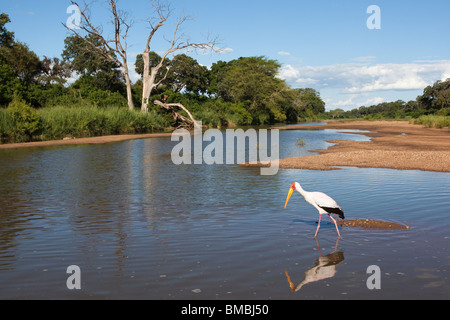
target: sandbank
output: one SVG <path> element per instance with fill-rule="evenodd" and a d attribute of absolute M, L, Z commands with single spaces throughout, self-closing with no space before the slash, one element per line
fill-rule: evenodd
<path fill-rule="evenodd" d="M 58 146 L 67 145 L 90 144 L 99 144 L 124 141 L 135 139 L 144 139 L 158 137 L 171 136 L 171 133 L 152 133 L 148 134 L 142 134 L 120 135 L 114 135 L 93 137 L 79 138 L 60 140 L 41 141 L 20 143 L 0 144 L 0 149 L 9 149 L 22 148 L 39 147 Z"/>
<path fill-rule="evenodd" d="M 316 170 L 334 170 L 338 167 L 386 168 L 408 170 L 418 170 L 444 172 L 450 172 L 450 133 L 449 128 L 435 129 L 412 124 L 407 121 L 357 121 L 339 122 L 330 122 L 325 125 L 273 127 L 282 130 L 340 129 L 357 129 L 371 132 L 359 133 L 371 137 L 370 141 L 329 140 L 336 145 L 324 150 L 313 150 L 317 155 L 280 159 L 279 168 L 292 168 Z"/>

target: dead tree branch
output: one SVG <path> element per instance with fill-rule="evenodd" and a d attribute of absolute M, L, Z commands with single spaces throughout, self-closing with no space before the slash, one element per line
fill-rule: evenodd
<path fill-rule="evenodd" d="M 82 18 L 82 22 L 80 29 L 84 31 L 89 35 L 94 36 L 94 39 L 98 39 L 101 45 L 100 47 L 88 37 L 84 37 L 78 32 L 74 28 L 70 28 L 63 23 L 63 26 L 81 39 L 85 41 L 91 49 L 91 51 L 100 55 L 108 61 L 118 65 L 122 70 L 126 83 L 128 107 L 131 111 L 135 108 L 132 99 L 131 82 L 128 69 L 127 60 L 127 36 L 132 24 L 125 21 L 124 14 L 117 11 L 116 0 L 110 0 L 109 3 L 114 20 L 114 40 L 106 40 L 99 27 L 94 26 L 87 12 L 88 7 L 85 3 L 83 10 L 77 2 L 71 1 L 73 5 L 77 6 Z M 117 54 L 121 59 L 118 58 L 114 55 Z"/>
<path fill-rule="evenodd" d="M 159 71 L 167 57 L 175 52 L 189 48 L 200 49 L 206 49 L 217 52 L 222 51 L 217 48 L 217 39 L 209 39 L 205 42 L 191 42 L 180 33 L 181 26 L 187 21 L 192 20 L 186 16 L 179 17 L 176 24 L 173 32 L 172 39 L 168 40 L 169 44 L 169 47 L 162 56 L 160 62 L 155 66 L 150 66 L 150 47 L 151 41 L 155 34 L 168 20 L 172 12 L 170 7 L 162 4 L 156 0 L 152 0 L 152 3 L 158 16 L 156 24 L 151 24 L 151 31 L 148 36 L 145 48 L 142 56 L 144 64 L 142 102 L 141 109 L 144 111 L 148 111 L 149 98 L 153 89 L 154 89 L 166 79 L 169 70 L 167 70 L 165 76 L 157 82 L 156 77 Z"/>
<path fill-rule="evenodd" d="M 186 108 L 180 103 L 166 103 L 160 100 L 155 100 L 152 102 L 156 105 L 158 105 L 171 112 L 174 118 L 174 120 L 179 120 L 186 123 L 190 123 L 195 128 L 201 128 L 200 124 L 197 122 L 187 108 Z M 187 118 L 176 111 L 175 111 L 174 107 L 177 107 L 183 110 L 188 114 L 189 118 Z"/>

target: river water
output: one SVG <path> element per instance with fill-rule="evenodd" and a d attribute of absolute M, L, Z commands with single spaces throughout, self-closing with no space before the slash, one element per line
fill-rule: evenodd
<path fill-rule="evenodd" d="M 259 168 L 234 165 L 173 165 L 170 152 L 175 144 L 166 137 L 106 144 L 51 147 L 31 149 L 0 150 L 0 299 L 329 299 L 450 299 L 450 231 L 450 174 L 444 173 L 382 169 L 343 168 L 333 171 L 282 169 L 275 176 L 261 176 Z M 298 194 L 293 195 L 286 210 L 282 208 L 291 182 L 299 181 L 305 190 L 325 192 L 338 201 L 348 219 L 366 218 L 399 222 L 411 226 L 407 231 L 369 230 L 357 228 L 341 228 L 342 238 L 338 240 L 334 225 L 324 216 L 317 241 L 314 236 L 318 213 Z M 329 129 L 314 131 L 280 131 L 280 157 L 312 154 L 308 151 L 330 147 L 327 139 L 368 140 L 364 135 L 344 133 Z M 73 264 L 79 267 L 81 289 L 69 290 L 67 268 Z M 380 289 L 369 289 L 367 284 L 373 275 Z M 305 139 L 305 146 L 297 146 L 296 138 Z M 378 266 L 378 273 L 370 271 L 370 266 Z M 287 274 L 296 290 L 292 293 Z"/>

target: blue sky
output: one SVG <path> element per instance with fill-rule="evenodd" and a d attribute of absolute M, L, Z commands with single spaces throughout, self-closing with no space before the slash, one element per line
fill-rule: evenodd
<path fill-rule="evenodd" d="M 409 1 L 405 0 L 338 0 L 309 1 L 287 0 L 268 1 L 264 0 L 219 1 L 213 0 L 169 0 L 173 10 L 172 20 L 167 23 L 152 43 L 152 51 L 163 52 L 168 47 L 162 36 L 170 37 L 177 16 L 181 14 L 190 16 L 194 19 L 184 25 L 183 31 L 193 41 L 204 40 L 207 35 L 217 36 L 220 40 L 224 53 L 207 54 L 194 52 L 188 53 L 202 64 L 208 66 L 219 60 L 227 61 L 244 56 L 265 56 L 279 61 L 282 65 L 279 76 L 294 88 L 312 87 L 319 91 L 327 104 L 327 109 L 342 108 L 346 110 L 364 105 L 368 106 L 385 101 L 410 100 L 421 94 L 425 86 L 450 77 L 450 39 L 447 34 L 450 29 L 450 0 Z M 64 38 L 70 34 L 61 24 L 71 15 L 65 12 L 71 1 L 59 0 L 25 0 L 9 1 L 1 0 L 0 10 L 7 13 L 12 21 L 6 28 L 15 32 L 16 40 L 27 43 L 31 49 L 40 56 L 60 56 L 64 47 Z M 127 12 L 134 23 L 129 36 L 129 54 L 132 65 L 135 55 L 143 51 L 146 38 L 149 31 L 147 19 L 154 15 L 150 0 L 118 1 L 118 7 Z M 91 15 L 97 25 L 102 25 L 106 35 L 109 30 L 110 16 L 106 0 L 87 0 L 92 7 Z M 381 29 L 369 30 L 366 23 L 371 14 L 366 13 L 369 5 L 378 5 L 381 13 Z"/>

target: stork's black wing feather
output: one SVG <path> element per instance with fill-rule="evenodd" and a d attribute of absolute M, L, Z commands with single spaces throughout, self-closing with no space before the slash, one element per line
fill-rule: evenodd
<path fill-rule="evenodd" d="M 343 210 L 339 207 L 324 207 L 320 206 L 320 208 L 321 208 L 327 212 L 327 213 L 334 214 L 338 216 L 342 219 L 346 219 L 345 218 Z"/>

